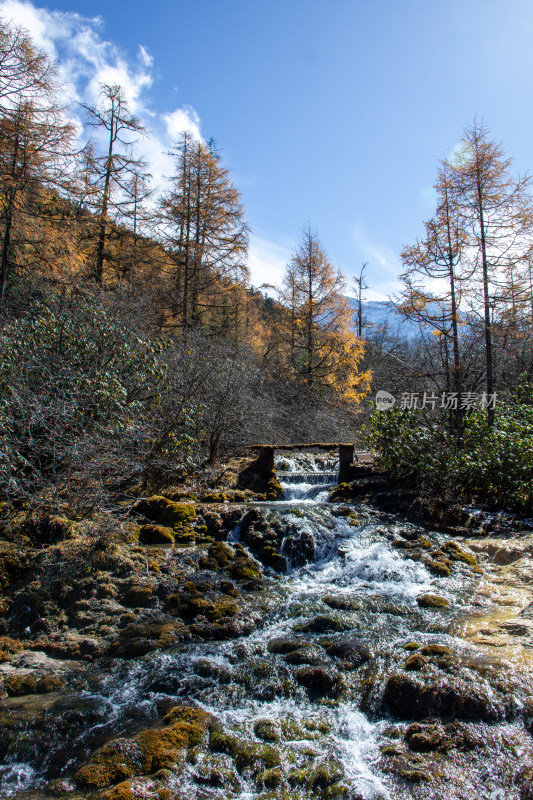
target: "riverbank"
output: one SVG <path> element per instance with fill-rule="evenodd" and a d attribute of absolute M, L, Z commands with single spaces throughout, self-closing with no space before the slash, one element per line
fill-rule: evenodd
<path fill-rule="evenodd" d="M 238 473 L 230 468 L 231 480 L 211 491 L 210 503 L 183 496 L 138 505 L 129 519 L 105 516 L 89 521 L 11 519 L 2 543 L 3 631 L 0 671 L 3 685 L 1 757 L 5 796 L 37 800 L 43 797 L 178 800 L 300 798 L 451 798 L 492 797 L 499 790 L 510 800 L 529 798 L 527 763 L 532 763 L 529 653 L 530 533 L 524 530 L 515 537 L 480 529 L 463 539 L 415 523 L 363 501 L 327 503 L 331 488 L 290 482 L 289 501 L 265 501 L 264 494 L 236 488 Z M 158 535 L 175 539 L 148 545 L 138 541 Z M 330 464 L 312 462 L 317 475 Z"/>

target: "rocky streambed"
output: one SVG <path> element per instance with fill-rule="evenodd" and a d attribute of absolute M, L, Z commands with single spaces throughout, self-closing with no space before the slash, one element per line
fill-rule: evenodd
<path fill-rule="evenodd" d="M 117 527 L 102 522 L 97 529 L 49 516 L 15 531 L 8 528 L 2 547 L 3 635 L 0 639 L 1 712 L 0 756 L 1 797 L 124 800 L 143 798 L 166 800 L 253 800 L 458 798 L 525 800 L 533 796 L 533 711 L 530 661 L 533 539 L 526 523 L 490 528 L 483 514 L 458 537 L 398 516 L 342 489 L 330 503 L 332 463 L 293 453 L 278 464 L 285 497 L 267 501 L 249 491 L 233 490 L 200 498 L 153 498 L 136 505 L 133 520 Z M 280 497 L 270 475 L 268 492 Z"/>

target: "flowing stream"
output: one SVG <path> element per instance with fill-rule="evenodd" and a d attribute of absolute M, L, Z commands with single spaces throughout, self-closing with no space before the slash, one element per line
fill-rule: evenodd
<path fill-rule="evenodd" d="M 336 464 L 305 455 L 278 460 L 278 476 L 284 490 L 283 501 L 253 504 L 289 531 L 304 533 L 313 545 L 313 560 L 302 563 L 296 552 L 286 574 L 269 573 L 269 585 L 256 599 L 263 620 L 249 637 L 231 641 L 184 645 L 168 651 L 151 653 L 133 661 L 117 662 L 106 675 L 94 675 L 92 685 L 83 689 L 75 699 L 89 710 L 76 740 L 63 750 L 57 741 L 53 754 L 32 758 L 31 744 L 26 761 L 11 762 L 2 768 L 4 797 L 38 797 L 39 777 L 49 769 L 52 757 L 60 767 L 56 773 L 72 774 L 82 751 L 89 753 L 105 737 L 123 735 L 153 723 L 157 713 L 176 704 L 193 704 L 216 715 L 235 734 L 250 741 L 260 741 L 257 732 L 269 724 L 293 733 L 282 746 L 285 773 L 310 763 L 337 765 L 346 800 L 378 800 L 434 796 L 418 789 L 416 784 L 397 783 L 380 768 L 382 734 L 392 721 L 379 711 L 385 671 L 403 662 L 409 642 L 437 643 L 467 652 L 474 649 L 453 635 L 455 623 L 472 608 L 476 579 L 466 568 L 444 578 L 434 577 L 420 561 L 412 560 L 392 545 L 402 525 L 392 517 L 363 506 L 341 511 L 325 501 L 336 479 Z M 179 777 L 179 786 L 189 800 L 252 800 L 262 794 L 251 779 L 228 769 L 226 786 L 198 785 L 199 761 Z M 314 694 L 294 678 L 297 670 L 334 668 L 344 652 L 348 661 L 359 653 L 374 666 L 354 664 L 341 673 L 342 691 Z M 449 608 L 436 615 L 417 606 L 416 598 L 426 592 L 435 592 L 451 601 Z M 472 796 L 493 798 L 489 773 L 481 791 L 478 777 L 472 777 Z M 228 543 L 239 541 L 240 531 L 237 525 Z M 453 784 L 447 796 L 455 797 Z"/>

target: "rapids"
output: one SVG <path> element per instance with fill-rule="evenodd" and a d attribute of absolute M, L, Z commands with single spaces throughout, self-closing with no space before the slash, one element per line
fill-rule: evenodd
<path fill-rule="evenodd" d="M 278 458 L 278 477 L 285 491 L 282 501 L 253 504 L 288 530 L 308 534 L 315 546 L 312 562 L 290 564 L 286 575 L 268 571 L 268 587 L 253 599 L 262 619 L 253 632 L 243 639 L 183 645 L 163 652 L 153 652 L 132 661 L 109 660 L 101 669 L 92 669 L 79 689 L 54 700 L 42 711 L 46 699 L 32 698 L 47 727 L 60 713 L 71 722 L 59 726 L 51 738 L 35 730 L 7 753 L 0 769 L 2 797 L 38 799 L 50 778 L 61 776 L 70 781 L 76 769 L 102 741 L 157 724 L 158 716 L 174 705 L 194 705 L 214 714 L 226 727 L 244 739 L 257 742 L 260 725 L 270 724 L 297 732 L 281 743 L 283 774 L 309 763 L 338 765 L 340 793 L 327 795 L 352 800 L 401 800 L 411 798 L 518 798 L 520 794 L 504 789 L 496 758 L 475 756 L 469 767 L 462 755 L 447 765 L 444 749 L 439 757 L 447 795 L 433 794 L 431 778 L 425 784 L 412 767 L 411 778 L 387 769 L 381 750 L 401 737 L 383 703 L 387 675 L 402 668 L 413 642 L 448 648 L 466 660 L 478 657 L 477 648 L 456 636 L 462 619 L 490 602 L 476 597 L 477 576 L 464 566 L 445 577 L 435 577 L 424 564 L 393 545 L 403 535 L 412 538 L 420 531 L 388 515 L 363 506 L 340 509 L 327 503 L 329 491 L 336 481 L 335 462 L 304 455 Z M 218 787 L 197 779 L 204 755 L 175 780 L 184 797 L 194 800 L 251 800 L 267 796 L 246 773 L 236 774 L 227 762 L 227 783 Z M 362 653 L 362 666 L 334 672 L 338 683 L 329 694 L 311 691 L 295 678 L 295 668 L 331 668 L 339 663 L 328 655 L 350 647 Z M 504 757 L 506 737 L 521 737 L 523 728 L 504 715 L 471 723 L 476 736 L 500 743 Z M 437 612 L 419 607 L 418 596 L 435 592 L 450 604 Z M 475 674 L 481 690 L 493 691 L 480 672 Z M 237 524 L 228 543 L 239 541 L 240 531 Z M 273 792 L 269 797 L 301 797 Z M 449 538 L 435 533 L 437 542 Z"/>

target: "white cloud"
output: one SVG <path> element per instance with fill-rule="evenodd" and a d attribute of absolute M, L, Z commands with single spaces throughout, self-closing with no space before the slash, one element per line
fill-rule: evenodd
<path fill-rule="evenodd" d="M 254 286 L 259 287 L 264 284 L 272 285 L 276 287 L 281 286 L 285 269 L 294 248 L 294 243 L 287 240 L 278 242 L 253 234 L 250 238 L 249 257 L 248 263 L 251 275 L 251 282 Z M 272 296 L 276 295 L 275 290 L 265 292 Z"/>
<path fill-rule="evenodd" d="M 196 111 L 190 106 L 184 106 L 184 107 L 163 115 L 163 119 L 166 125 L 167 131 L 173 141 L 178 138 L 181 133 L 186 132 L 190 133 L 197 140 L 202 141 L 200 130 L 200 119 Z"/>
<path fill-rule="evenodd" d="M 147 68 L 151 68 L 153 64 L 153 58 L 151 55 L 143 45 L 139 45 L 139 58 L 142 64 Z"/>
<path fill-rule="evenodd" d="M 82 145 L 93 132 L 82 126 L 83 113 L 77 102 L 96 107 L 101 101 L 101 84 L 118 84 L 122 87 L 130 109 L 146 127 L 148 133 L 137 142 L 137 151 L 148 163 L 149 170 L 153 176 L 153 187 L 160 189 L 164 175 L 169 175 L 173 165 L 167 153 L 173 141 L 180 132 L 186 130 L 200 140 L 200 119 L 193 107 L 185 106 L 164 114 L 154 113 L 149 104 L 148 91 L 153 83 L 153 57 L 141 43 L 135 58 L 131 59 L 114 44 L 103 37 L 103 21 L 98 17 L 90 18 L 71 12 L 52 11 L 37 7 L 27 0 L 0 0 L 0 16 L 27 30 L 37 47 L 45 52 L 58 63 L 59 78 L 62 84 L 61 101 L 71 106 L 69 112 L 78 126 Z"/>

